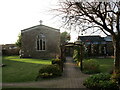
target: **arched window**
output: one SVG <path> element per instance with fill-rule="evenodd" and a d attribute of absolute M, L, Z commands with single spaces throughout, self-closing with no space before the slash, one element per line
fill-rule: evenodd
<path fill-rule="evenodd" d="M 46 40 L 44 35 L 42 34 L 41 34 L 37 36 L 37 50 L 42 50 L 40 51 L 44 50 L 42 51 L 46 50 Z"/>

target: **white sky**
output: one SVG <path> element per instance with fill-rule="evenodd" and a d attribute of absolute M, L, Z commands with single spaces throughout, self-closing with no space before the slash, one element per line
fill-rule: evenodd
<path fill-rule="evenodd" d="M 39 20 L 42 20 L 44 25 L 50 26 L 56 28 L 60 29 L 59 28 L 61 25 L 59 21 L 59 18 L 52 18 L 54 17 L 53 13 L 49 11 L 52 8 L 56 7 L 58 0 L 0 0 L 0 44 L 6 44 L 15 43 L 18 37 L 18 35 L 21 31 L 22 30 L 39 24 Z M 75 32 L 72 32 L 72 39 L 73 41 L 76 37 L 76 36 Z"/>
<path fill-rule="evenodd" d="M 22 30 L 39 24 L 39 20 L 42 20 L 44 25 L 47 25 L 52 27 L 59 28 L 58 23 L 54 23 L 57 21 L 53 19 L 53 16 L 49 10 L 55 6 L 57 2 L 57 0 L 0 0 L 0 44 L 2 44 L 15 43 L 17 39 L 18 35 L 21 31 Z"/>

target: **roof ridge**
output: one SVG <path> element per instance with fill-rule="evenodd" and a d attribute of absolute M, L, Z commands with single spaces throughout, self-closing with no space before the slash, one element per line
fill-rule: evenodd
<path fill-rule="evenodd" d="M 37 26 L 33 26 L 22 30 L 20 31 L 23 31 L 36 27 L 40 25 L 35 25 Z"/>
<path fill-rule="evenodd" d="M 34 26 L 21 30 L 22 32 L 27 31 L 29 31 L 31 29 L 38 28 L 36 27 L 42 26 L 53 29 L 56 31 L 60 31 L 61 30 L 48 26 L 41 24 L 43 25 L 38 25 Z"/>

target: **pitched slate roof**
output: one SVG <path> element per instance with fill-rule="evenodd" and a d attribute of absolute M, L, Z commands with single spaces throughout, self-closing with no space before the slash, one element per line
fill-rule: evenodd
<path fill-rule="evenodd" d="M 25 32 L 33 30 L 38 28 L 42 28 L 45 29 L 43 28 L 47 29 L 45 28 L 51 29 L 55 31 L 59 31 L 61 30 L 57 29 L 47 26 L 43 25 L 37 25 L 23 30 L 21 30 L 21 32 Z"/>
<path fill-rule="evenodd" d="M 105 37 L 104 36 L 104 40 L 108 42 L 112 42 L 112 37 L 113 36 L 109 35 Z"/>
<path fill-rule="evenodd" d="M 80 36 L 77 38 L 83 42 L 105 42 L 104 38 L 103 38 L 99 36 Z"/>

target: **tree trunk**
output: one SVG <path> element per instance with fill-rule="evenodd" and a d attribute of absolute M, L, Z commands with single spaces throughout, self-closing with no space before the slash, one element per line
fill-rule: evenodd
<path fill-rule="evenodd" d="M 113 42 L 114 50 L 114 73 L 117 73 L 115 74 L 120 73 L 120 39 L 119 41 L 120 37 L 119 35 L 117 38 L 113 38 Z"/>

